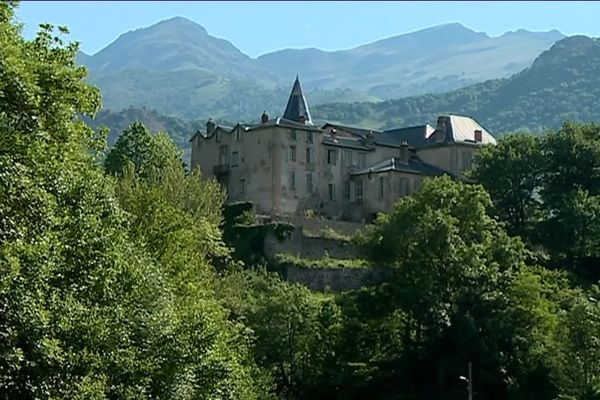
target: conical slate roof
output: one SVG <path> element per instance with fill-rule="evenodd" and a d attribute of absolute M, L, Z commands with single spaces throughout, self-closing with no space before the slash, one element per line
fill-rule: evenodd
<path fill-rule="evenodd" d="M 283 117 L 284 118 L 291 121 L 300 122 L 300 116 L 304 116 L 306 125 L 312 125 L 312 121 L 306 100 L 302 91 L 298 76 L 297 76 L 292 89 Z"/>

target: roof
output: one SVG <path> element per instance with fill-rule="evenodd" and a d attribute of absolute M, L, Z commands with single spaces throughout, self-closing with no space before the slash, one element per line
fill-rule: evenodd
<path fill-rule="evenodd" d="M 353 127 L 345 125 L 329 123 L 327 123 L 321 127 L 324 129 L 327 127 L 331 127 L 342 130 L 347 132 L 364 138 L 371 132 L 374 134 L 382 133 L 382 131 L 372 129 L 364 128 Z"/>
<path fill-rule="evenodd" d="M 376 144 L 395 146 L 400 146 L 404 141 L 411 147 L 416 148 L 422 146 L 427 143 L 427 139 L 432 135 L 435 130 L 429 123 L 424 125 L 414 126 L 410 127 L 393 129 L 384 131 L 380 135 L 376 135 L 374 139 Z"/>
<path fill-rule="evenodd" d="M 249 126 L 245 129 L 248 131 L 256 130 L 268 127 L 277 126 L 294 129 L 313 131 L 321 131 L 321 129 L 312 125 L 304 124 L 290 120 L 280 117 L 272 119 L 267 122 Z"/>
<path fill-rule="evenodd" d="M 422 175 L 436 176 L 438 175 L 447 174 L 447 172 L 432 166 L 424 163 L 416 157 L 411 157 L 407 163 L 402 162 L 401 158 L 393 157 L 394 158 L 387 159 L 371 166 L 355 172 L 351 175 L 362 175 L 372 173 L 379 173 L 391 171 L 410 173 Z"/>
<path fill-rule="evenodd" d="M 364 141 L 360 139 L 356 138 L 344 137 L 339 137 L 334 138 L 330 136 L 324 136 L 323 140 L 323 144 L 325 145 L 356 149 L 361 150 L 370 151 L 374 150 L 374 147 L 365 145 Z"/>
<path fill-rule="evenodd" d="M 472 117 L 463 115 L 451 114 L 448 116 L 439 116 L 435 132 L 427 139 L 427 144 L 446 143 L 482 144 L 496 144 L 496 138 Z M 475 131 L 482 131 L 482 137 L 480 142 L 475 141 Z"/>
<path fill-rule="evenodd" d="M 283 116 L 283 118 L 291 121 L 300 122 L 300 117 L 304 116 L 306 124 L 312 125 L 312 121 L 306 100 L 301 87 L 298 76 L 297 76 L 295 81 L 285 110 Z"/>
<path fill-rule="evenodd" d="M 276 126 L 295 129 L 313 131 L 321 131 L 321 129 L 310 125 L 306 125 L 292 121 L 279 117 L 278 117 L 267 122 L 253 125 L 247 125 L 240 123 L 236 124 L 236 126 L 232 127 L 221 125 L 216 126 L 212 134 L 208 135 L 205 130 L 198 129 L 189 141 L 193 141 L 196 136 L 199 135 L 206 139 L 212 138 L 215 135 L 217 131 L 228 134 L 233 133 L 238 127 L 247 132 Z"/>

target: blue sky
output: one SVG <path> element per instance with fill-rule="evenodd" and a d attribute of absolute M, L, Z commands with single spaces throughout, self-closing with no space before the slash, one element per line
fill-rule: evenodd
<path fill-rule="evenodd" d="M 229 40 L 243 52 L 253 57 L 278 49 L 315 47 L 325 50 L 346 49 L 387 37 L 449 22 L 459 22 L 474 30 L 496 36 L 508 31 L 522 28 L 534 31 L 557 29 L 567 35 L 582 34 L 595 37 L 600 36 L 600 25 L 597 18 L 600 14 L 600 2 L 367 2 L 206 2 L 136 1 L 132 2 L 110 1 L 22 1 L 17 12 L 18 19 L 25 24 L 25 37 L 33 37 L 39 23 L 45 22 L 69 26 L 72 40 L 80 41 L 82 51 L 93 54 L 112 42 L 122 33 L 152 24 L 176 16 L 183 16 L 204 26 L 211 35 Z"/>

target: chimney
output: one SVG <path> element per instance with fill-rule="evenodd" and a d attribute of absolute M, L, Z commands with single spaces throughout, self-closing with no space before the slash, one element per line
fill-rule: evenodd
<path fill-rule="evenodd" d="M 373 144 L 373 132 L 370 130 L 366 136 L 365 144 L 368 146 L 372 146 Z"/>
<path fill-rule="evenodd" d="M 261 116 L 261 123 L 264 124 L 268 122 L 269 121 L 269 117 L 267 113 L 265 112 L 267 111 L 263 111 L 263 114 Z"/>
<path fill-rule="evenodd" d="M 206 130 L 207 136 L 209 136 L 213 134 L 216 128 L 216 125 L 212 118 L 209 118 L 206 124 Z"/>
<path fill-rule="evenodd" d="M 437 120 L 437 124 L 435 132 L 436 139 L 436 143 L 439 143 L 444 142 L 446 137 L 448 125 L 447 124 L 449 118 L 443 116 L 439 116 Z"/>
<path fill-rule="evenodd" d="M 480 130 L 475 130 L 474 132 L 474 136 L 475 142 L 481 143 L 482 141 L 482 131 Z"/>
<path fill-rule="evenodd" d="M 409 149 L 408 144 L 406 140 L 405 140 L 401 143 L 400 150 L 400 162 L 404 164 L 405 165 L 407 165 L 409 161 Z"/>

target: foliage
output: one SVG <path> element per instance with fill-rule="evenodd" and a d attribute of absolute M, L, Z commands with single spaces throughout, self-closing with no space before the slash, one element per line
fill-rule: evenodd
<path fill-rule="evenodd" d="M 104 163 L 105 168 L 108 173 L 121 175 L 129 163 L 132 163 L 135 169 L 143 176 L 147 178 L 167 168 L 172 162 L 176 162 L 180 160 L 180 152 L 166 133 L 159 133 L 153 137 L 143 124 L 137 122 L 125 129 L 107 155 Z"/>
<path fill-rule="evenodd" d="M 208 209 L 203 203 L 221 195 L 205 191 L 197 176 L 187 179 L 180 165 L 170 162 L 161 174 L 137 178 L 131 175 L 116 189 L 115 179 L 104 174 L 90 148 L 98 142 L 93 131 L 75 117 L 82 114 L 93 115 L 101 102 L 97 91 L 84 83 L 85 69 L 75 66 L 76 44 L 64 44 L 50 25 L 43 25 L 36 39 L 25 42 L 12 18 L 14 3 L 0 2 L 0 191 L 0 398 L 215 398 L 226 399 L 257 398 L 264 387 L 249 354 L 247 344 L 238 326 L 230 323 L 211 290 L 210 258 L 219 247 L 220 204 Z M 185 230 L 182 219 L 194 219 L 205 223 Z M 143 202 L 144 196 L 152 196 L 153 203 Z M 148 211 L 152 219 L 141 218 Z M 67 32 L 59 27 L 59 36 Z"/>
<path fill-rule="evenodd" d="M 279 264 L 289 264 L 309 268 L 368 268 L 369 266 L 366 260 L 360 259 L 340 259 L 325 257 L 317 260 L 305 259 L 292 254 L 282 253 L 278 253 L 275 257 L 275 262 Z"/>
<path fill-rule="evenodd" d="M 508 232 L 513 235 L 519 235 L 526 238 L 532 237 L 535 224 L 540 219 L 540 201 L 538 192 L 540 187 L 542 175 L 542 157 L 539 138 L 532 135 L 520 134 L 513 134 L 502 137 L 495 146 L 485 146 L 476 156 L 476 168 L 470 171 L 470 179 L 482 185 L 490 195 L 495 208 L 495 212 L 501 220 L 506 222 Z"/>
<path fill-rule="evenodd" d="M 252 329 L 256 341 L 254 351 L 256 362 L 274 377 L 279 395 L 283 398 L 312 398 L 319 395 L 319 386 L 326 384 L 335 370 L 335 350 L 340 326 L 340 312 L 336 304 L 329 299 L 318 296 L 301 286 L 287 284 L 274 275 L 266 274 L 262 272 L 233 272 L 224 278 L 222 292 L 224 300 L 236 318 L 243 321 Z"/>
<path fill-rule="evenodd" d="M 339 103 L 324 104 L 313 108 L 313 115 L 316 119 L 375 128 L 388 129 L 436 121 L 437 116 L 450 113 L 459 113 L 473 116 L 496 134 L 519 131 L 542 133 L 550 129 L 558 129 L 565 120 L 584 122 L 597 121 L 600 110 L 596 100 L 600 94 L 600 41 L 579 35 L 563 39 L 539 56 L 531 67 L 509 78 L 492 80 L 440 94 L 431 94 L 373 103 L 366 102 L 349 104 Z"/>

